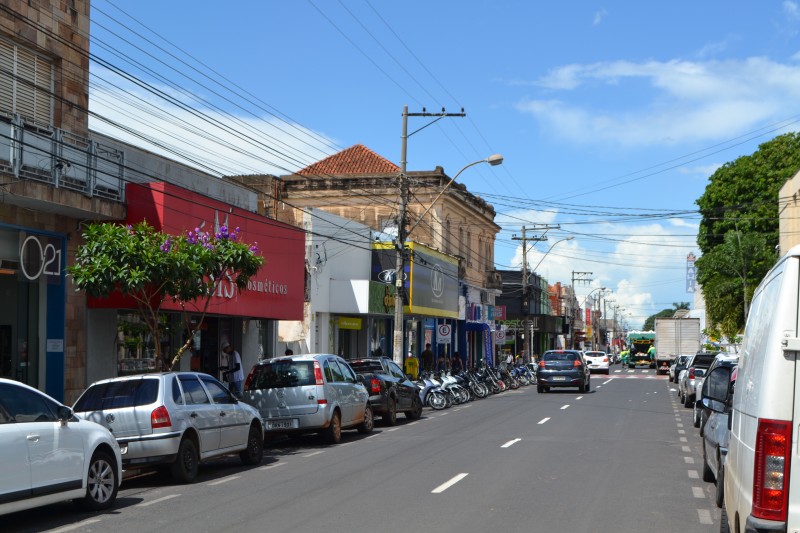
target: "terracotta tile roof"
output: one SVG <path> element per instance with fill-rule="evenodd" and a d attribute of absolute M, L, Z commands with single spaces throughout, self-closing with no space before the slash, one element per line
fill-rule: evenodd
<path fill-rule="evenodd" d="M 298 175 L 309 176 L 336 176 L 359 175 L 377 175 L 399 173 L 400 167 L 361 144 L 357 144 L 317 162 L 297 172 Z"/>

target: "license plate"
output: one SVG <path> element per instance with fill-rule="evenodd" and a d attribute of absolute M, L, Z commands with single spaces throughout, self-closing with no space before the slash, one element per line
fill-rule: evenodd
<path fill-rule="evenodd" d="M 552 380 L 557 381 L 562 381 L 566 380 L 566 377 L 564 376 L 554 376 L 552 379 Z"/>
<path fill-rule="evenodd" d="M 291 429 L 295 428 L 295 421 L 291 419 L 289 420 L 281 420 L 271 421 L 267 422 L 267 429 Z"/>

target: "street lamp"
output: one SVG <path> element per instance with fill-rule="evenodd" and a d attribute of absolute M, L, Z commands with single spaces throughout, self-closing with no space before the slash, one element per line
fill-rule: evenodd
<path fill-rule="evenodd" d="M 408 136 L 405 122 L 404 121 L 403 132 L 402 166 L 401 171 L 404 187 L 401 197 L 398 230 L 398 251 L 396 263 L 395 280 L 396 291 L 395 298 L 393 343 L 393 361 L 402 366 L 404 361 L 403 348 L 404 339 L 403 335 L 404 327 L 404 305 L 402 295 L 404 280 L 404 258 L 406 238 L 412 232 L 461 173 L 468 168 L 481 163 L 489 163 L 492 167 L 503 163 L 503 156 L 498 154 L 467 164 L 456 173 L 448 182 L 409 230 L 404 229 L 407 204 L 407 186 L 405 162 L 406 156 L 406 147 L 405 140 Z M 404 111 L 404 118 L 407 114 L 407 107 Z"/>
<path fill-rule="evenodd" d="M 530 272 L 535 273 L 536 270 L 541 264 L 550 252 L 555 246 L 561 242 L 572 240 L 574 239 L 574 236 L 570 236 L 563 239 L 557 241 L 553 243 L 537 264 Z"/>
<path fill-rule="evenodd" d="M 408 235 L 414 230 L 434 206 L 444 193 L 455 181 L 458 176 L 466 169 L 481 163 L 488 163 L 492 166 L 496 166 L 502 164 L 504 159 L 502 155 L 498 154 L 494 154 L 486 158 L 468 164 L 458 171 L 448 182 L 409 230 L 405 233 Z"/>

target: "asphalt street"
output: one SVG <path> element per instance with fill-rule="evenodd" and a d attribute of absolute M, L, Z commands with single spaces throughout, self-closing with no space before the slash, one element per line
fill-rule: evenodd
<path fill-rule="evenodd" d="M 421 420 L 411 423 L 400 416 L 397 427 L 377 426 L 370 437 L 347 430 L 340 445 L 324 446 L 315 436 L 277 440 L 267 445 L 264 462 L 259 467 L 244 468 L 236 456 L 206 463 L 194 485 L 176 485 L 168 476 L 157 473 L 124 481 L 115 508 L 102 514 L 78 513 L 65 503 L 3 517 L 3 531 L 89 531 L 190 533 L 232 531 L 361 533 L 365 532 L 483 532 L 487 531 L 599 533 L 651 531 L 706 533 L 719 531 L 719 511 L 713 503 L 713 485 L 701 481 L 702 458 L 698 433 L 691 423 L 691 410 L 680 406 L 672 383 L 644 368 L 631 371 L 616 366 L 609 376 L 593 374 L 590 392 L 582 394 L 571 388 L 540 395 L 532 386 L 440 411 L 426 409 Z"/>

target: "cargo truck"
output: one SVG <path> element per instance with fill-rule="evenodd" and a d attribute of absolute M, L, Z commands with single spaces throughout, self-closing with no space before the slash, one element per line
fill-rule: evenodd
<path fill-rule="evenodd" d="M 655 334 L 656 366 L 658 374 L 668 374 L 670 364 L 678 355 L 687 354 L 694 354 L 700 351 L 701 345 L 701 339 L 700 318 L 693 318 L 681 316 L 655 318 Z"/>

